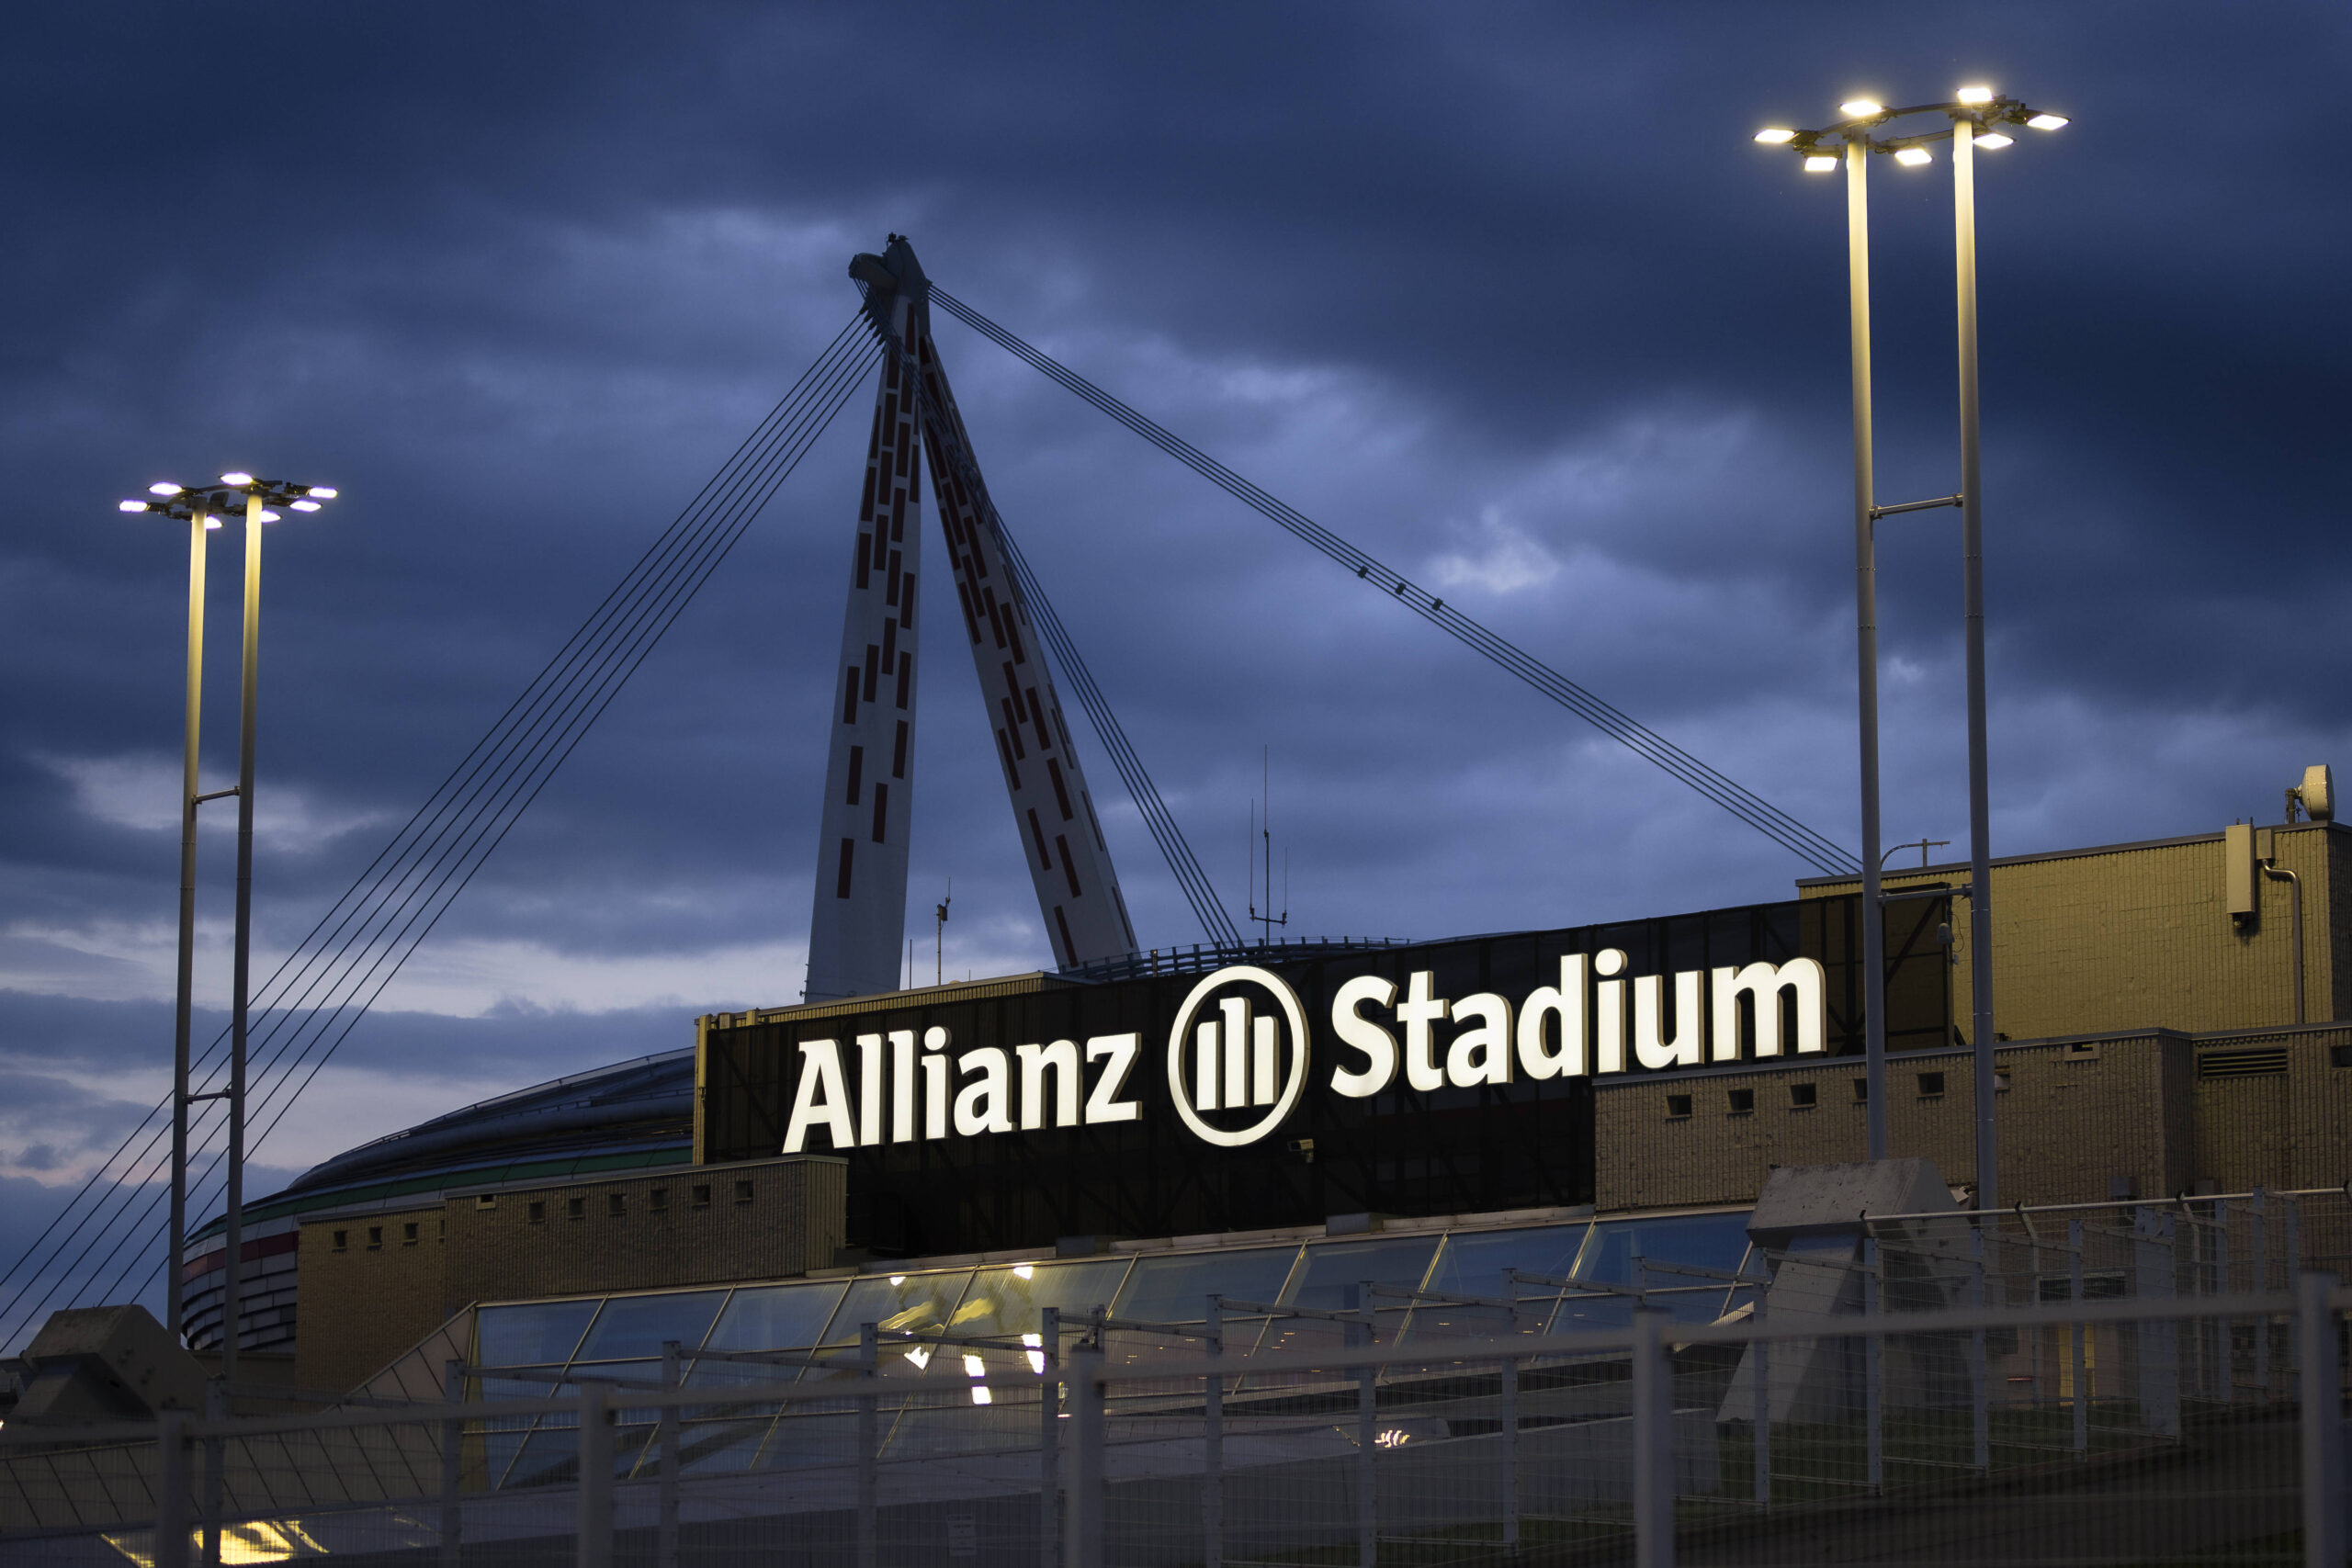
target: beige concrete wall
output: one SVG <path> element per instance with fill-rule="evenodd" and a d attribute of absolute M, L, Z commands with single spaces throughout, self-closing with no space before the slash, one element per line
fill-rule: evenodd
<path fill-rule="evenodd" d="M 428 1206 L 400 1211 L 335 1213 L 302 1224 L 294 1381 L 307 1390 L 341 1391 L 356 1385 L 415 1342 L 446 1316 L 444 1208 L 437 1199 Z"/>
<path fill-rule="evenodd" d="M 1993 868 L 1996 1030 L 2012 1041 L 2154 1028 L 2196 1032 L 2293 1023 L 2290 887 L 2281 880 L 2259 877 L 2260 918 L 2242 925 L 2225 912 L 2223 838 L 2219 835 L 1997 863 Z M 2352 893 L 2338 872 L 2352 847 L 2352 833 L 2328 823 L 2272 829 L 2278 865 L 2302 879 L 2308 1019 L 2352 1016 Z M 1953 1014 L 1964 1035 L 1972 1011 L 1967 898 L 1954 900 Z M 1890 874 L 1889 889 L 1965 877 L 1965 866 Z M 1799 891 L 1810 898 L 1854 889 L 1849 882 L 1808 884 Z"/>

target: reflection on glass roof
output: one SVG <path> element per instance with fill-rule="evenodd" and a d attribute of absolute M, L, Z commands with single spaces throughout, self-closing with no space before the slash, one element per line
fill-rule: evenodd
<path fill-rule="evenodd" d="M 990 1371 L 1017 1370 L 1048 1305 L 1061 1311 L 1066 1333 L 1076 1333 L 1098 1305 L 1132 1323 L 1203 1324 L 1208 1296 L 1336 1311 L 1350 1308 L 1365 1280 L 1405 1293 L 1375 1296 L 1377 1338 L 1455 1338 L 1623 1325 L 1634 1304 L 1630 1291 L 1584 1292 L 1521 1283 L 1517 1318 L 1498 1307 L 1439 1298 L 1509 1296 L 1503 1271 L 1623 1287 L 1643 1286 L 1680 1321 L 1709 1321 L 1734 1304 L 1730 1287 L 1653 1269 L 1636 1281 L 1636 1260 L 1736 1271 L 1747 1257 L 1746 1213 L 1554 1223 L 1522 1228 L 1387 1235 L 1193 1252 L 1151 1252 L 718 1288 L 708 1287 L 482 1307 L 476 1314 L 476 1366 L 543 1366 L 572 1376 L 658 1380 L 662 1342 L 675 1339 L 689 1352 L 686 1381 L 718 1397 L 683 1413 L 683 1466 L 707 1474 L 823 1461 L 847 1441 L 849 1400 L 792 1406 L 755 1397 L 763 1386 L 854 1376 L 861 1325 L 916 1338 L 885 1346 L 881 1371 L 893 1379 L 953 1369 L 975 1349 L 919 1337 L 942 1334 L 1008 1341 L 1003 1351 L 979 1351 Z M 512 1487 L 565 1477 L 577 1448 L 563 1419 L 492 1418 L 482 1437 L 485 1466 Z M 958 1397 L 932 1408 L 900 1411 L 887 1442 L 897 1451 L 953 1451 L 989 1444 L 1002 1421 L 1034 1421 L 1014 1404 L 985 1405 Z M 1238 1356 L 1340 1344 L 1344 1325 L 1321 1319 L 1276 1317 L 1233 1323 L 1224 1353 Z M 1119 1361 L 1197 1354 L 1200 1342 L 1184 1335 L 1126 1334 L 1113 1348 Z M 641 1412 L 620 1401 L 620 1471 L 650 1464 Z M 696 1348 L 776 1352 L 840 1363 L 841 1371 L 695 1358 Z M 482 1378 L 480 1397 L 529 1399 L 557 1392 L 550 1381 Z"/>

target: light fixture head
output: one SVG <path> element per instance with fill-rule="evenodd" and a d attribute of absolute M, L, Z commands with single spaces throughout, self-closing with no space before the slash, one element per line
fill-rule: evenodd
<path fill-rule="evenodd" d="M 166 497 L 175 496 L 183 492 L 183 487 L 175 483 L 167 482 L 157 482 L 149 487 L 150 494 Z"/>
<path fill-rule="evenodd" d="M 1794 140 L 1797 132 L 1789 128 L 1769 127 L 1756 131 L 1753 139 L 1756 142 L 1770 145 L 1783 145 Z"/>
<path fill-rule="evenodd" d="M 1842 103 L 1839 107 L 1840 112 L 1851 118 L 1862 118 L 1884 113 L 1883 106 L 1873 100 L 1859 98 Z"/>
<path fill-rule="evenodd" d="M 241 471 L 223 472 L 220 477 L 220 482 L 225 485 L 240 487 L 252 485 L 254 481 L 254 477 L 249 473 Z"/>
<path fill-rule="evenodd" d="M 208 532 L 220 530 L 223 525 L 220 518 L 208 515 L 205 522 L 205 527 Z"/>
<path fill-rule="evenodd" d="M 266 508 L 258 513 L 258 520 L 263 523 L 272 523 L 280 520 L 280 514 Z"/>
<path fill-rule="evenodd" d="M 1913 146 L 1900 149 L 1894 154 L 1895 161 L 1905 166 L 1916 167 L 1925 165 L 1931 162 L 1931 154 L 1923 147 Z"/>
<path fill-rule="evenodd" d="M 1804 157 L 1803 164 L 1804 171 L 1810 173 L 1826 173 L 1834 171 L 1841 161 L 1835 154 L 1815 153 Z"/>
<path fill-rule="evenodd" d="M 125 499 L 119 502 L 119 511 L 128 513 L 145 513 L 151 509 L 147 502 L 135 499 Z"/>
<path fill-rule="evenodd" d="M 1956 100 L 1962 105 L 1982 105 L 1991 102 L 1995 96 L 1993 88 L 1988 85 L 1973 85 L 1960 87 L 1955 94 Z"/>
<path fill-rule="evenodd" d="M 2052 130 L 2065 127 L 2070 121 L 2068 118 L 2046 113 L 2032 115 L 2026 122 L 2030 127 L 2043 130 Z"/>
<path fill-rule="evenodd" d="M 336 498 L 339 492 L 335 488 L 322 486 L 308 486 L 305 491 L 308 496 L 314 499 L 324 500 Z"/>
<path fill-rule="evenodd" d="M 321 508 L 318 502 L 306 499 L 299 499 L 290 503 L 292 509 L 300 512 L 311 513 L 318 512 Z"/>
<path fill-rule="evenodd" d="M 1996 131 L 1987 131 L 1973 137 L 1973 143 L 1977 149 L 1996 150 L 2014 145 L 2014 139 Z"/>

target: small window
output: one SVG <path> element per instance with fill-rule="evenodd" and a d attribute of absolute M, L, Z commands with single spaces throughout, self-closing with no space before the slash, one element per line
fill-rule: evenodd
<path fill-rule="evenodd" d="M 496 1199 L 494 1194 L 484 1193 L 476 1195 L 475 1202 L 478 1210 L 488 1210 L 494 1209 L 496 1205 Z"/>
<path fill-rule="evenodd" d="M 332 1249 L 338 1252 L 348 1250 L 348 1230 L 339 1230 L 332 1232 Z"/>
<path fill-rule="evenodd" d="M 2330 1047 L 2330 1059 L 2332 1066 L 2340 1067 L 2352 1067 L 2352 1044 L 2340 1044 Z"/>
<path fill-rule="evenodd" d="M 585 1197 L 576 1196 L 567 1200 L 567 1211 L 569 1218 L 576 1220 L 584 1218 L 587 1203 Z"/>
<path fill-rule="evenodd" d="M 1869 1097 L 1869 1081 L 1867 1077 L 1858 1077 L 1852 1079 L 1853 1101 L 1858 1104 L 1867 1103 Z"/>
<path fill-rule="evenodd" d="M 1792 1108 L 1802 1109 L 1812 1108 L 1817 1104 L 1818 1085 L 1808 1083 L 1796 1083 L 1789 1086 L 1790 1100 Z"/>
<path fill-rule="evenodd" d="M 1727 1092 L 1727 1107 L 1729 1113 L 1736 1115 L 1752 1113 L 1755 1108 L 1755 1092 L 1752 1088 L 1730 1089 Z"/>
<path fill-rule="evenodd" d="M 625 1194 L 615 1192 L 607 1195 L 607 1213 L 610 1217 L 621 1217 L 625 1215 L 627 1207 Z"/>
<path fill-rule="evenodd" d="M 2065 1059 L 2072 1060 L 2096 1059 L 2100 1054 L 2100 1045 L 2098 1042 L 2079 1041 L 2069 1043 L 2065 1048 Z"/>
<path fill-rule="evenodd" d="M 648 1193 L 648 1206 L 650 1211 L 656 1213 L 666 1213 L 667 1201 L 667 1189 L 652 1189 Z"/>
<path fill-rule="evenodd" d="M 379 1225 L 368 1227 L 368 1247 L 371 1249 L 380 1248 L 383 1242 L 383 1228 Z"/>
<path fill-rule="evenodd" d="M 708 1184 L 695 1184 L 692 1188 L 692 1201 L 694 1207 L 708 1207 L 712 1200 L 712 1187 Z"/>
<path fill-rule="evenodd" d="M 1995 1073 L 1995 1086 L 1996 1093 L 2007 1092 L 2011 1089 L 2011 1075 L 2006 1071 Z"/>
<path fill-rule="evenodd" d="M 1939 1097 L 1945 1093 L 1945 1074 L 1941 1072 L 1922 1072 L 1917 1075 L 1918 1094 L 1923 1098 Z"/>
<path fill-rule="evenodd" d="M 413 1221 L 402 1224 L 402 1243 L 405 1247 L 417 1245 L 420 1237 L 420 1225 Z"/>
<path fill-rule="evenodd" d="M 1669 1094 L 1666 1097 L 1667 1115 L 1671 1119 L 1687 1119 L 1692 1115 L 1692 1097 L 1688 1094 Z"/>
<path fill-rule="evenodd" d="M 528 1203 L 527 1210 L 528 1222 L 532 1224 L 544 1224 L 546 1220 L 546 1204 L 544 1201 L 535 1201 Z"/>
<path fill-rule="evenodd" d="M 753 1194 L 753 1183 L 746 1179 L 734 1181 L 734 1201 L 739 1204 L 745 1204 L 752 1201 Z"/>

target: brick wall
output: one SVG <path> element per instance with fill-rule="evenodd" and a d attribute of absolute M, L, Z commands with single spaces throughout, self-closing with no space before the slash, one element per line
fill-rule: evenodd
<path fill-rule="evenodd" d="M 353 1387 L 414 1343 L 446 1316 L 444 1208 L 437 1199 L 427 1206 L 402 1210 L 330 1213 L 300 1225 L 300 1326 L 295 1351 L 295 1382 L 304 1388 L 336 1392 Z"/>

